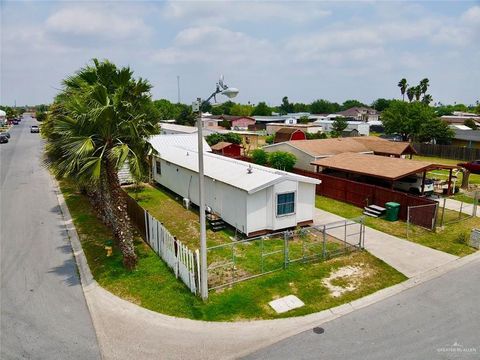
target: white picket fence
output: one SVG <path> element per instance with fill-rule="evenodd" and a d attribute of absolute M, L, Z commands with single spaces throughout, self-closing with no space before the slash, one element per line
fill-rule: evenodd
<path fill-rule="evenodd" d="M 199 254 L 197 249 L 194 253 L 187 246 L 176 240 L 160 222 L 145 211 L 146 239 L 151 247 L 166 263 L 174 272 L 176 277 L 180 277 L 185 284 L 188 286 L 192 293 L 198 294 L 198 289 L 199 269 Z"/>

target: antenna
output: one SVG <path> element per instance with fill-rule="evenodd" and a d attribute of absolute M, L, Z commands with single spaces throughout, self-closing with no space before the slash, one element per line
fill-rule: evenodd
<path fill-rule="evenodd" d="M 179 105 L 181 100 L 180 93 L 180 77 L 181 76 L 177 75 L 177 102 Z"/>

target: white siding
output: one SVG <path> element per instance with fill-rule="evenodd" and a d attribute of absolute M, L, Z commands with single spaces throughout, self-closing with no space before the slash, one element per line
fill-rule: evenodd
<path fill-rule="evenodd" d="M 304 183 L 299 183 L 298 188 L 297 211 L 297 215 L 296 222 L 301 222 L 313 220 L 314 214 L 314 206 L 315 208 L 314 201 L 312 204 L 312 199 L 315 199 L 315 191 L 316 185 L 312 184 Z"/>
<path fill-rule="evenodd" d="M 273 198 L 270 202 L 273 207 L 273 226 L 272 230 L 278 230 L 291 227 L 295 227 L 297 224 L 296 220 L 298 208 L 298 183 L 293 181 L 284 181 L 274 185 L 273 188 Z M 293 214 L 277 216 L 276 205 L 277 207 L 277 194 L 295 192 L 295 211 Z"/>
<path fill-rule="evenodd" d="M 223 220 L 240 231 L 245 233 L 248 231 L 246 221 L 246 214 L 247 192 L 228 185 L 219 181 L 215 181 L 208 177 L 205 177 L 205 202 L 207 206 L 211 207 L 213 211 L 219 214 Z M 188 198 L 193 204 L 198 205 L 199 201 L 199 192 L 198 175 L 197 173 L 161 159 L 154 157 L 152 169 L 153 179 L 157 182 L 183 198 Z M 157 174 L 155 161 L 160 161 L 161 165 L 161 175 Z"/>
<path fill-rule="evenodd" d="M 279 143 L 274 145 L 263 148 L 266 152 L 272 153 L 270 152 L 282 151 L 291 153 L 296 156 L 296 160 L 295 167 L 303 170 L 310 171 L 316 171 L 315 166 L 309 163 L 313 162 L 316 158 L 287 144 L 283 143 Z"/>

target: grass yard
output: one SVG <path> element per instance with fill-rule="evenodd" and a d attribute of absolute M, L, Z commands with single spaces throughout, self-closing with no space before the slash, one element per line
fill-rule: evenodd
<path fill-rule="evenodd" d="M 417 155 L 413 155 L 413 160 L 416 160 L 448 165 L 456 165 L 460 163 L 464 161 L 458 160 L 441 158 L 437 157 L 429 157 Z M 436 170 L 429 172 L 429 177 L 434 177 L 443 179 L 447 180 L 449 175 L 449 170 Z M 480 185 L 480 174 L 471 174 L 468 182 L 472 185 Z M 460 186 L 462 180 L 463 174 L 459 171 L 456 186 Z"/>
<path fill-rule="evenodd" d="M 123 268 L 119 250 L 114 246 L 113 256 L 107 257 L 104 248 L 106 242 L 111 239 L 111 232 L 97 219 L 87 199 L 76 191 L 76 187 L 70 183 L 62 181 L 60 185 L 70 211 L 93 275 L 100 285 L 118 296 L 151 310 L 170 315 L 194 319 L 225 321 L 256 319 L 269 319 L 302 315 L 323 310 L 361 297 L 405 280 L 405 276 L 365 251 L 314 264 L 297 264 L 284 271 L 280 271 L 238 284 L 232 288 L 211 292 L 208 302 L 204 303 L 190 292 L 173 274 L 154 252 L 138 237 L 135 244 L 139 260 L 137 269 L 130 273 Z M 346 266 L 354 266 L 361 269 L 361 274 L 337 279 L 334 285 L 353 286 L 354 290 L 348 291 L 335 298 L 322 281 L 333 272 Z M 306 305 L 302 308 L 278 315 L 267 305 L 270 300 L 290 294 L 296 294 Z M 166 202 L 164 212 L 168 214 L 172 211 L 176 213 L 172 203 Z M 188 220 L 182 219 L 176 226 L 188 225 Z M 182 235 L 183 229 L 172 228 L 171 231 Z M 154 202 L 154 199 L 143 199 L 144 203 Z M 163 194 L 158 196 L 166 200 L 169 195 Z"/>
<path fill-rule="evenodd" d="M 437 229 L 437 232 L 432 232 L 415 225 L 411 225 L 409 229 L 409 236 L 408 240 L 414 242 L 442 251 L 459 256 L 464 256 L 472 253 L 476 250 L 467 245 L 465 234 L 469 234 L 471 229 L 480 226 L 480 219 L 477 217 L 446 225 L 443 230 Z M 346 218 L 354 218 L 362 215 L 362 209 L 350 204 L 345 203 L 325 197 L 316 195 L 316 207 L 330 212 Z M 407 235 L 407 227 L 405 222 L 401 221 L 392 222 L 379 218 L 374 218 L 366 216 L 365 219 L 365 225 L 391 235 L 406 239 Z M 456 217 L 458 213 L 447 210 L 445 214 L 447 221 Z"/>

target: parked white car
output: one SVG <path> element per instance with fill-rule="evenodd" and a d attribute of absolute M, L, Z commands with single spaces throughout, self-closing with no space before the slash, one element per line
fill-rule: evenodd
<path fill-rule="evenodd" d="M 403 178 L 394 182 L 394 189 L 415 194 L 421 194 L 422 186 L 422 177 L 414 176 L 408 176 L 410 177 Z M 425 195 L 432 195 L 434 190 L 434 183 L 432 179 L 425 179 L 424 192 Z"/>

